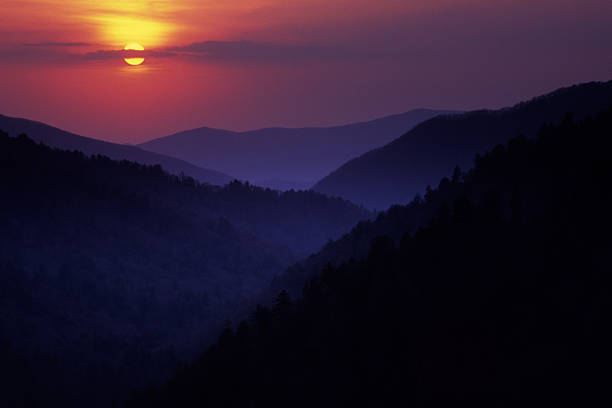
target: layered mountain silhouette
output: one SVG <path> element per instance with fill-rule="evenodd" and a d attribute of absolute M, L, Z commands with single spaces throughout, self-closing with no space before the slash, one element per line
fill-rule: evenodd
<path fill-rule="evenodd" d="M 256 184 L 281 190 L 310 188 L 318 180 L 349 159 L 387 143 L 424 121 L 438 115 L 452 112 L 420 109 L 367 122 L 332 127 L 312 128 L 272 128 L 241 132 L 235 132 L 204 127 L 182 132 L 150 141 L 139 145 L 142 149 L 179 158 L 197 165 L 216 169 Z"/>
<path fill-rule="evenodd" d="M 391 205 L 408 203 L 416 194 L 424 194 L 427 185 L 432 185 L 445 176 L 449 176 L 456 164 L 464 168 L 470 165 L 476 154 L 519 134 L 529 138 L 534 137 L 542 123 L 558 123 L 567 112 L 573 112 L 578 119 L 606 108 L 612 103 L 612 81 L 603 83 L 592 82 L 561 89 L 509 108 L 494 111 L 486 110 L 437 117 L 420 124 L 399 138 L 384 146 L 366 153 L 346 163 L 318 182 L 312 189 L 326 194 L 339 196 L 370 208 L 385 209 Z"/>
<path fill-rule="evenodd" d="M 535 138 L 515 137 L 506 146 L 498 145 L 477 159 L 474 168 L 466 172 L 455 171 L 452 178 L 444 178 L 423 197 L 384 213 L 376 221 L 363 224 L 343 239 L 343 245 L 330 244 L 325 251 L 344 261 L 319 268 L 316 274 L 303 284 L 297 298 L 282 290 L 270 307 L 259 306 L 240 324 L 226 326 L 215 343 L 162 387 L 145 389 L 134 398 L 130 407 L 203 406 L 248 407 L 332 407 L 453 406 L 486 407 L 598 405 L 609 399 L 606 373 L 612 359 L 610 348 L 611 246 L 612 108 L 577 123 L 567 114 L 557 126 L 542 126 Z M 417 230 L 410 218 L 420 213 Z"/>
<path fill-rule="evenodd" d="M 2 382 L 11 392 L 0 393 L 0 406 L 116 406 L 130 386 L 168 376 L 176 364 L 207 341 L 242 302 L 267 287 L 271 279 L 304 255 L 317 250 L 330 239 L 337 237 L 371 214 L 349 202 L 310 191 L 280 193 L 235 181 L 223 187 L 201 184 L 190 177 L 169 175 L 159 165 L 149 166 L 127 161 L 115 161 L 103 156 L 49 148 L 23 135 L 11 137 L 0 131 L 0 288 L 0 364 L 3 368 Z"/>
<path fill-rule="evenodd" d="M 568 87 L 507 109 L 464 113 L 416 111 L 370 122 L 333 128 L 271 129 L 240 133 L 203 128 L 150 142 L 179 150 L 162 154 L 81 137 L 37 122 L 0 116 L 0 151 L 0 326 L 1 406 L 130 407 L 447 406 L 595 405 L 607 396 L 607 377 L 598 374 L 610 366 L 611 259 L 612 81 Z M 198 167 L 191 157 L 172 158 L 166 155 L 204 151 L 212 161 L 223 155 L 235 170 L 227 173 L 284 189 L 305 188 L 313 169 L 320 171 L 351 149 L 371 150 L 405 131 L 407 121 L 422 122 L 396 140 L 346 163 L 310 190 L 279 192 Z M 261 161 L 248 154 L 248 148 L 262 153 Z M 391 207 L 376 214 L 358 204 L 380 209 Z M 142 389 L 127 401 L 134 385 Z M 215 153 L 212 142 L 224 147 Z M 291 156 L 279 158 L 284 148 Z"/>
<path fill-rule="evenodd" d="M 37 142 L 41 142 L 51 147 L 70 150 L 77 150 L 89 155 L 100 154 L 116 160 L 127 160 L 150 165 L 160 164 L 166 171 L 178 175 L 182 173 L 192 177 L 201 182 L 217 185 L 223 185 L 229 183 L 234 178 L 218 171 L 203 168 L 173 157 L 147 151 L 134 146 L 117 144 L 81 136 L 35 121 L 20 118 L 16 118 L 0 115 L 0 128 L 12 136 L 24 133 Z"/>

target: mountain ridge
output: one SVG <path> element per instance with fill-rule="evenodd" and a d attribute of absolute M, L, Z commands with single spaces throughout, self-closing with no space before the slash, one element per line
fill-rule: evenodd
<path fill-rule="evenodd" d="M 312 189 L 330 195 L 336 195 L 370 208 L 385 209 L 394 204 L 406 203 L 417 194 L 424 194 L 426 186 L 435 183 L 441 178 L 450 174 L 454 166 L 458 164 L 463 168 L 469 167 L 475 155 L 499 143 L 504 143 L 516 134 L 533 137 L 542 123 L 558 123 L 566 112 L 574 112 L 578 119 L 612 105 L 612 81 L 604 82 L 590 82 L 562 88 L 506 108 L 495 110 L 480 110 L 432 118 L 420 124 L 400 137 L 387 144 L 348 161 L 315 184 Z"/>
<path fill-rule="evenodd" d="M 299 190 L 310 183 L 310 185 L 350 158 L 392 140 L 417 124 L 432 117 L 457 112 L 446 110 L 415 109 L 404 113 L 387 116 L 368 121 L 325 127 L 272 127 L 240 132 L 204 127 L 187 130 L 139 144 L 144 149 L 177 157 L 197 165 L 205 165 L 236 176 L 262 186 L 285 189 L 295 188 Z M 283 182 L 275 183 L 280 178 Z"/>
<path fill-rule="evenodd" d="M 88 155 L 100 154 L 116 160 L 127 160 L 150 165 L 160 164 L 167 171 L 176 175 L 183 173 L 205 183 L 223 185 L 230 182 L 235 178 L 218 171 L 197 166 L 180 159 L 158 153 L 150 152 L 133 145 L 113 143 L 80 135 L 34 120 L 12 117 L 0 114 L 0 128 L 13 136 L 24 133 L 34 140 L 56 148 L 74 150 L 78 150 Z"/>

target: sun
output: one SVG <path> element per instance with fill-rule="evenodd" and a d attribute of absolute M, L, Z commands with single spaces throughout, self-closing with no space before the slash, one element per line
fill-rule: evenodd
<path fill-rule="evenodd" d="M 141 57 L 130 57 L 128 58 L 124 58 L 124 60 L 127 64 L 135 66 L 140 65 L 144 62 L 145 59 Z M 144 47 L 141 45 L 137 43 L 128 43 L 124 48 L 124 50 L 129 51 L 144 51 Z"/>

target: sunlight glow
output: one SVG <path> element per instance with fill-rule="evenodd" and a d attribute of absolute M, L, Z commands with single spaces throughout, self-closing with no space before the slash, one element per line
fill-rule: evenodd
<path fill-rule="evenodd" d="M 103 15 L 90 17 L 88 18 L 99 24 L 103 42 L 113 45 L 116 45 L 141 41 L 152 47 L 165 45 L 175 28 L 172 24 L 143 18 L 113 15 Z"/>
<path fill-rule="evenodd" d="M 135 50 L 144 51 L 144 47 L 138 43 L 128 43 L 124 48 L 124 50 Z"/>

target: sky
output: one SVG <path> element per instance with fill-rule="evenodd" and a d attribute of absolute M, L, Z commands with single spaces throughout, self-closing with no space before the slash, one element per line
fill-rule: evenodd
<path fill-rule="evenodd" d="M 131 1 L 107 0 L 0 0 L 0 113 L 41 121 L 82 135 L 120 143 L 137 143 L 183 130 L 205 126 L 241 131 L 265 127 L 327 126 L 367 120 L 419 108 L 463 110 L 504 107 L 560 87 L 588 81 L 612 80 L 612 0 L 187 0 Z M 146 50 L 135 56 L 146 58 L 142 66 L 126 65 L 124 46 L 131 43 L 141 44 Z"/>

